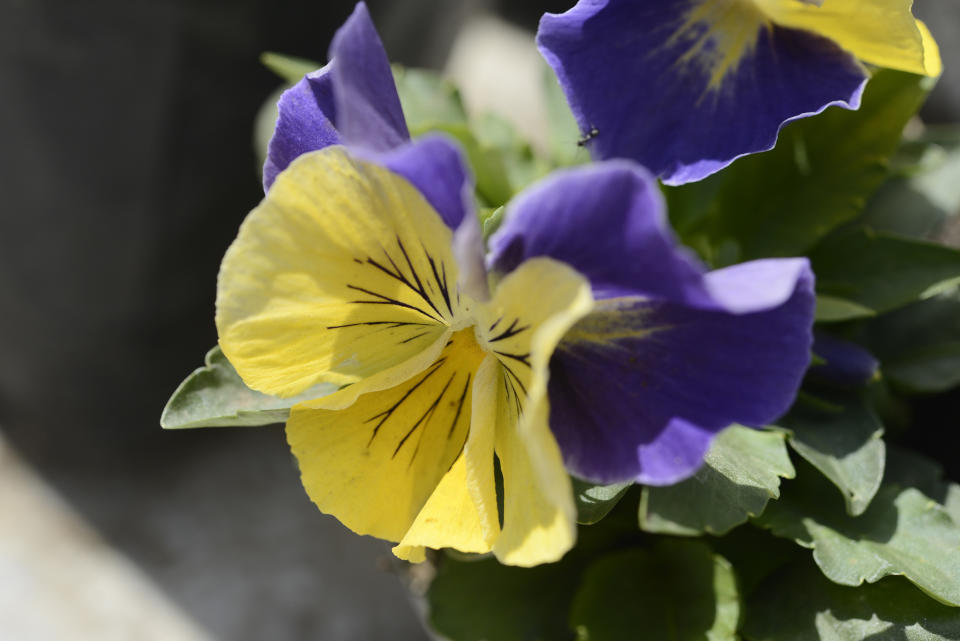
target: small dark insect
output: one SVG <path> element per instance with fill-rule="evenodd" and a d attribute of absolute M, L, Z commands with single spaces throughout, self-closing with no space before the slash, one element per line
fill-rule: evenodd
<path fill-rule="evenodd" d="M 595 127 L 591 127 L 589 131 L 585 134 L 577 141 L 577 145 L 581 147 L 585 146 L 588 142 L 595 138 L 599 134 L 599 130 Z"/>

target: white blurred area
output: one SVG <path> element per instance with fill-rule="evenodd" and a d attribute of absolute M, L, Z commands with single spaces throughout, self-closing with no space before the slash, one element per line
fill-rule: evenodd
<path fill-rule="evenodd" d="M 67 641 L 76 639 L 106 641 L 212 641 L 203 631 L 161 593 L 147 576 L 127 559 L 108 545 L 38 476 L 26 466 L 0 435 L 0 526 L 0 638 L 11 641 Z"/>
<path fill-rule="evenodd" d="M 459 88 L 471 116 L 491 111 L 506 119 L 537 149 L 545 150 L 547 146 L 546 108 L 541 90 L 546 66 L 535 45 L 534 34 L 514 26 L 490 14 L 478 13 L 465 23 L 453 45 L 445 71 Z"/>

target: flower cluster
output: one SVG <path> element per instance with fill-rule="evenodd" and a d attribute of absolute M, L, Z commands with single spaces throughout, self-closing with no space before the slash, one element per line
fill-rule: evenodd
<path fill-rule="evenodd" d="M 283 94 L 263 173 L 265 198 L 249 215 L 224 259 L 218 281 L 216 322 L 222 351 L 248 387 L 280 398 L 307 394 L 319 383 L 335 384 L 337 391 L 292 405 L 285 430 L 307 492 L 317 506 L 357 532 L 395 541 L 397 556 L 417 562 L 428 548 L 495 554 L 502 563 L 528 566 L 560 559 L 576 542 L 576 513 L 570 475 L 595 483 L 635 482 L 650 486 L 672 485 L 696 473 L 717 433 L 734 423 L 761 428 L 785 414 L 810 363 L 815 302 L 813 273 L 806 258 L 764 258 L 709 271 L 673 237 L 657 180 L 673 184 L 699 180 L 747 154 L 772 148 L 783 124 L 836 105 L 856 110 L 869 74 L 863 62 L 934 75 L 940 72 L 936 46 L 902 1 L 804 0 L 581 0 L 571 11 L 542 18 L 537 43 L 560 80 L 595 162 L 557 171 L 515 196 L 505 207 L 502 225 L 486 240 L 480 233 L 470 171 L 456 142 L 438 133 L 411 140 L 386 54 L 362 2 L 332 40 L 329 65 L 306 76 Z"/>

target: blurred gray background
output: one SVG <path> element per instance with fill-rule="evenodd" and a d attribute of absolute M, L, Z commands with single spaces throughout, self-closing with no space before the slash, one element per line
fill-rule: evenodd
<path fill-rule="evenodd" d="M 211 638 L 227 641 L 414 640 L 426 638 L 384 544 L 356 536 L 316 510 L 305 496 L 280 427 L 163 432 L 157 421 L 166 398 L 215 342 L 213 307 L 217 267 L 240 222 L 262 195 L 251 140 L 254 114 L 279 81 L 259 65 L 258 55 L 267 49 L 324 61 L 329 38 L 354 7 L 350 0 L 0 0 L 0 192 L 4 201 L 0 229 L 0 433 L 108 543 L 127 557 Z M 486 0 L 369 0 L 369 5 L 392 61 L 441 69 L 461 26 L 476 16 L 495 13 L 532 32 L 543 10 L 563 11 L 574 2 L 518 2 Z M 930 121 L 955 121 L 960 109 L 960 4 L 954 0 L 918 0 L 917 8 L 941 44 L 946 74 L 924 114 Z M 17 598 L 6 579 L 0 564 L 0 598 Z M 2 515 L 9 524 L 28 519 L 22 508 Z"/>

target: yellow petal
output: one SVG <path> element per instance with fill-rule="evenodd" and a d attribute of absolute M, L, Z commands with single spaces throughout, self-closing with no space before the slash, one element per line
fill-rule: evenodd
<path fill-rule="evenodd" d="M 575 542 L 575 509 L 571 485 L 558 447 L 548 427 L 548 403 L 546 393 L 549 358 L 563 334 L 592 308 L 592 298 L 587 280 L 564 264 L 545 258 L 538 258 L 526 262 L 501 281 L 490 304 L 481 311 L 481 344 L 498 358 L 500 366 L 497 388 L 496 452 L 500 460 L 504 479 L 504 508 L 503 529 L 493 548 L 498 558 L 506 564 L 528 566 L 558 560 Z"/>
<path fill-rule="evenodd" d="M 494 477 L 494 427 L 499 369 L 496 359 L 488 356 L 477 370 L 473 386 L 471 426 L 463 453 L 446 474 L 400 543 L 392 550 L 398 557 L 414 562 L 423 561 L 425 547 L 438 549 L 447 547 L 470 553 L 488 553 L 499 534 L 499 519 Z"/>
<path fill-rule="evenodd" d="M 876 65 L 929 76 L 938 76 L 942 70 L 937 45 L 923 23 L 915 19 L 911 12 L 912 0 L 823 0 L 821 6 L 797 0 L 755 0 L 762 10 L 777 24 L 812 31 L 831 39 L 863 61 Z"/>
<path fill-rule="evenodd" d="M 399 542 L 460 453 L 468 432 L 472 405 L 471 392 L 474 375 L 484 355 L 476 344 L 472 328 L 454 334 L 441 345 L 442 351 L 431 365 L 400 384 L 382 389 L 398 371 L 405 375 L 420 365 L 421 355 L 391 371 L 385 371 L 327 397 L 295 405 L 287 423 L 287 438 L 300 466 L 302 481 L 309 496 L 322 511 L 333 515 L 355 532 Z M 355 399 L 352 405 L 336 410 L 323 408 L 342 407 Z"/>
<path fill-rule="evenodd" d="M 497 430 L 496 451 L 500 461 L 504 480 L 504 528 L 492 549 L 502 563 L 527 567 L 559 560 L 575 543 L 576 535 L 575 517 L 576 513 L 570 480 L 564 468 L 560 451 L 547 425 L 547 403 L 545 397 L 535 401 L 529 400 L 525 408 L 524 427 L 508 426 Z"/>
<path fill-rule="evenodd" d="M 278 178 L 260 205 L 247 217 L 223 261 L 218 281 L 216 322 L 223 351 L 249 387 L 275 395 L 290 396 L 322 381 L 350 383 L 401 363 L 435 342 L 464 311 L 456 292 L 457 270 L 451 251 L 451 230 L 411 184 L 384 168 L 352 158 L 339 146 L 299 156 Z"/>

